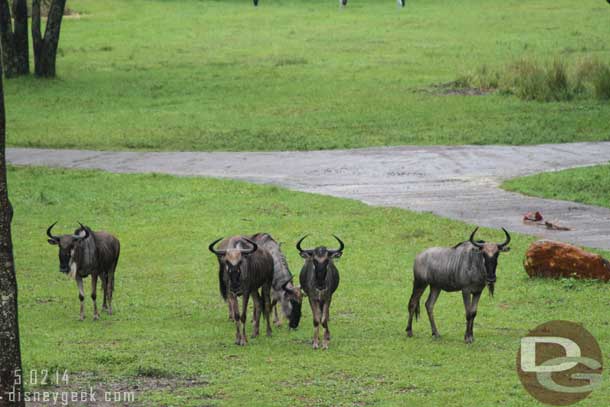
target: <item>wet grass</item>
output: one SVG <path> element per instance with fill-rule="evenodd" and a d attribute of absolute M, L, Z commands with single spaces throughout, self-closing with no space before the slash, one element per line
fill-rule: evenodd
<path fill-rule="evenodd" d="M 484 66 L 496 69 L 520 59 L 551 60 L 558 56 L 568 61 L 592 57 L 610 63 L 610 48 L 607 41 L 608 6 L 603 0 L 569 1 L 412 0 L 401 10 L 390 0 L 355 1 L 342 11 L 335 0 L 263 0 L 257 9 L 247 0 L 200 1 L 194 0 L 71 0 L 70 5 L 81 17 L 66 19 L 62 26 L 57 79 L 50 82 L 28 78 L 6 81 L 9 144 L 16 146 L 107 149 L 182 150 L 298 150 L 410 144 L 527 144 L 610 139 L 610 104 L 590 98 L 544 103 L 522 101 L 519 96 L 450 94 L 422 91 Z M 608 88 L 606 75 L 599 87 L 601 96 Z"/>
<path fill-rule="evenodd" d="M 555 172 L 543 173 L 514 179 L 504 182 L 503 188 L 533 196 L 579 202 L 599 206 L 610 207 L 610 164 L 604 165 L 572 169 Z"/>
<path fill-rule="evenodd" d="M 556 318 L 582 322 L 606 350 L 610 344 L 607 310 L 610 305 L 607 285 L 589 282 L 530 280 L 522 268 L 523 254 L 532 238 L 514 235 L 511 251 L 500 257 L 495 297 L 482 296 L 475 327 L 476 342 L 470 347 L 463 344 L 464 314 L 461 295 L 442 293 L 436 307 L 436 320 L 443 338 L 433 341 L 425 314 L 414 327 L 414 338 L 405 338 L 406 304 L 410 291 L 412 262 L 416 253 L 432 245 L 451 245 L 466 238 L 474 226 L 398 209 L 370 207 L 358 202 L 230 181 L 150 175 L 120 175 L 101 172 L 10 168 L 10 191 L 15 209 L 14 227 L 16 264 L 20 291 L 20 319 L 25 370 L 69 371 L 73 378 L 84 377 L 119 388 L 135 388 L 124 383 L 151 382 L 189 383 L 155 389 L 142 385 L 135 398 L 145 405 L 190 406 L 212 405 L 309 406 L 369 405 L 538 406 L 522 388 L 514 368 L 520 337 L 539 324 Z M 327 352 L 311 350 L 311 312 L 305 308 L 301 327 L 294 332 L 276 328 L 273 337 L 254 339 L 245 349 L 233 345 L 234 327 L 227 319 L 227 310 L 218 293 L 216 260 L 205 248 L 211 240 L 223 235 L 268 231 L 282 241 L 293 273 L 297 273 L 302 262 L 292 244 L 304 233 L 313 233 L 311 242 L 332 243 L 331 232 L 346 240 L 346 252 L 338 264 L 342 278 L 331 309 L 332 346 Z M 46 244 L 45 228 L 59 219 L 57 232 L 73 230 L 77 220 L 117 235 L 122 244 L 115 296 L 115 315 L 93 322 L 90 301 L 86 300 L 87 320 L 79 323 L 77 287 L 58 271 L 57 249 Z M 609 386 L 603 386 L 580 406 L 600 406 L 610 397 Z M 491 240 L 503 239 L 502 231 L 482 230 L 481 237 Z"/>

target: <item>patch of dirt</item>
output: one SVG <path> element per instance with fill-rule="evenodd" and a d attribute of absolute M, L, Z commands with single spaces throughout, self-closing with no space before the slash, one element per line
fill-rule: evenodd
<path fill-rule="evenodd" d="M 26 393 L 26 406 L 31 407 L 69 406 L 113 407 L 124 406 L 141 406 L 147 404 L 143 399 L 143 395 L 148 392 L 159 391 L 173 393 L 185 388 L 206 386 L 208 382 L 201 378 L 180 378 L 136 376 L 117 381 L 112 380 L 107 382 L 92 375 L 82 374 L 77 375 L 71 374 L 68 383 L 62 382 L 43 387 L 29 389 Z"/>
<path fill-rule="evenodd" d="M 464 87 L 459 83 L 454 81 L 452 82 L 432 85 L 432 86 L 423 90 L 426 92 L 434 95 L 451 96 L 449 95 L 472 96 L 483 96 L 494 92 L 496 89 L 488 88 L 482 88 Z"/>

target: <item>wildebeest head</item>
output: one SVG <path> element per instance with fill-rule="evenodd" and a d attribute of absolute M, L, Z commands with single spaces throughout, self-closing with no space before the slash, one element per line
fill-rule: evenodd
<path fill-rule="evenodd" d="M 507 246 L 510 242 L 511 238 L 506 229 L 502 228 L 506 236 L 504 243 L 488 243 L 484 241 L 475 241 L 474 236 L 478 230 L 478 226 L 472 233 L 469 239 L 470 243 L 477 248 L 478 248 L 483 257 L 486 271 L 486 281 L 491 295 L 493 295 L 496 278 L 496 269 L 500 252 L 507 252 L 511 249 Z"/>
<path fill-rule="evenodd" d="M 302 296 L 302 292 L 300 287 L 296 286 L 296 287 L 289 281 L 283 288 L 284 292 L 284 296 L 285 300 L 281 302 L 282 312 L 288 317 L 289 323 L 289 328 L 296 329 L 299 324 L 301 316 Z"/>
<path fill-rule="evenodd" d="M 340 258 L 345 245 L 337 236 L 333 235 L 334 238 L 339 242 L 340 246 L 338 249 L 333 250 L 329 249 L 324 246 L 320 246 L 313 249 L 301 249 L 301 242 L 309 235 L 306 235 L 299 240 L 296 246 L 301 256 L 308 261 L 312 262 L 314 270 L 316 288 L 320 290 L 324 289 L 329 264 L 331 264 L 334 258 Z"/>
<path fill-rule="evenodd" d="M 213 242 L 209 246 L 209 250 L 217 256 L 225 272 L 228 274 L 230 282 L 230 290 L 235 293 L 240 292 L 242 267 L 248 256 L 255 252 L 258 248 L 257 244 L 246 238 L 242 238 L 252 247 L 248 248 L 242 248 L 240 244 L 237 244 L 238 247 L 227 248 L 226 250 L 218 250 L 213 247 L 224 238 L 220 238 Z"/>
<path fill-rule="evenodd" d="M 74 255 L 76 249 L 82 241 L 88 238 L 90 234 L 89 229 L 81 224 L 79 228 L 75 230 L 74 234 L 69 234 L 57 236 L 52 234 L 52 228 L 56 225 L 57 221 L 47 228 L 48 243 L 52 245 L 59 245 L 59 260 L 60 264 L 59 271 L 66 274 L 70 272 L 70 261 Z"/>

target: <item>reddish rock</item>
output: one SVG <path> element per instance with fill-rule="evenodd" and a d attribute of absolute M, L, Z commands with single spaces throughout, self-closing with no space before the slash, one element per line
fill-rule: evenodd
<path fill-rule="evenodd" d="M 610 280 L 610 262 L 599 255 L 588 252 L 578 247 L 562 242 L 547 240 L 540 240 L 531 244 L 526 253 L 524 261 L 524 268 L 530 277 L 548 277 L 553 278 L 570 277 L 582 279 L 596 279 L 606 281 Z"/>

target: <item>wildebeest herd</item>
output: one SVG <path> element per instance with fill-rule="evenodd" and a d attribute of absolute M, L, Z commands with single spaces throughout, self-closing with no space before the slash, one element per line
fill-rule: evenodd
<path fill-rule="evenodd" d="M 220 238 L 209 244 L 209 251 L 217 257 L 219 292 L 228 305 L 229 317 L 236 324 L 235 344 L 247 345 L 246 324 L 249 299 L 254 303 L 252 339 L 259 335 L 260 317 L 262 312 L 266 326 L 266 333 L 269 337 L 272 333 L 270 317 L 273 311 L 275 326 L 282 324 L 277 310 L 278 304 L 291 329 L 296 329 L 300 323 L 302 298 L 308 296 L 314 324 L 313 349 L 319 348 L 320 325 L 323 329 L 322 349 L 327 349 L 330 341 L 329 319 L 332 296 L 339 286 L 339 271 L 334 262 L 342 256 L 346 244 L 338 237 L 333 235 L 339 245 L 335 250 L 322 246 L 303 250 L 302 245 L 307 236 L 302 237 L 295 245 L 304 262 L 299 277 L 300 286 L 295 286 L 285 257 L 278 242 L 266 232 L 258 234 Z M 479 300 L 486 286 L 493 296 L 499 253 L 509 251 L 510 235 L 503 227 L 506 239 L 501 243 L 489 243 L 482 240 L 475 240 L 476 228 L 468 239 L 451 247 L 432 247 L 417 255 L 413 267 L 413 289 L 408 304 L 407 335 L 411 338 L 413 318 L 418 318 L 420 298 L 429 285 L 430 293 L 425 304 L 433 336 L 439 337 L 433 314 L 434 305 L 441 291 L 462 291 L 466 317 L 465 343 L 473 343 L 473 327 Z M 103 308 L 111 315 L 115 272 L 120 252 L 119 240 L 107 232 L 95 231 L 81 224 L 72 234 L 53 235 L 54 223 L 47 229 L 48 243 L 59 246 L 60 271 L 74 278 L 79 289 L 80 319 L 85 318 L 83 278 L 92 277 L 91 297 L 94 309 L 94 320 L 99 318 L 96 301 L 97 279 L 101 279 L 104 297 Z M 238 297 L 243 297 L 240 311 Z"/>

